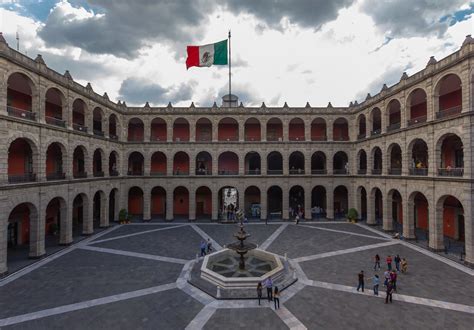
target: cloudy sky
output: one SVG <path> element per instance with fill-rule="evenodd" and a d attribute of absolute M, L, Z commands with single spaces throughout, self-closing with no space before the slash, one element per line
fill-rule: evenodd
<path fill-rule="evenodd" d="M 11 47 L 16 48 L 15 33 L 20 32 L 20 51 L 34 58 L 38 53 L 42 54 L 48 66 L 61 73 L 68 69 L 75 80 L 85 85 L 88 81 L 99 94 L 106 92 L 112 100 L 124 100 L 129 105 L 143 105 L 147 101 L 156 106 L 165 105 L 170 101 L 176 106 L 188 106 L 192 100 L 199 106 L 210 106 L 215 100 L 219 104 L 228 87 L 228 70 L 226 66 L 185 69 L 186 45 L 208 44 L 225 39 L 230 28 L 232 32 L 233 91 L 247 105 L 259 105 L 264 101 L 267 105 L 280 106 L 286 101 L 291 106 L 304 106 L 308 100 L 312 106 L 325 106 L 330 100 L 334 106 L 347 106 L 351 100 L 362 101 L 368 92 L 375 95 L 385 83 L 389 86 L 397 82 L 404 70 L 410 75 L 424 68 L 430 56 L 434 55 L 438 60 L 459 49 L 466 35 L 474 31 L 474 1 L 450 0 L 219 0 L 160 1 L 142 0 L 67 0 L 18 1 L 0 0 L 0 29 Z"/>

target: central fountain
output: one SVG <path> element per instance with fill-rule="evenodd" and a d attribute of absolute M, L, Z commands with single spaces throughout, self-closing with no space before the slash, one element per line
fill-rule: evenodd
<path fill-rule="evenodd" d="M 238 254 L 240 255 L 239 265 L 239 269 L 243 271 L 244 269 L 245 271 L 245 260 L 244 256 L 248 251 L 253 250 L 257 248 L 257 245 L 253 243 L 244 243 L 245 240 L 251 235 L 246 233 L 244 229 L 242 221 L 240 223 L 240 229 L 235 235 L 234 233 L 234 237 L 238 239 L 238 242 L 232 243 L 226 247 L 234 251 Z"/>

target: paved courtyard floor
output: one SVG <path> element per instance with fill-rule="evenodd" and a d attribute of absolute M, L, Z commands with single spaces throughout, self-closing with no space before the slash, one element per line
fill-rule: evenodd
<path fill-rule="evenodd" d="M 474 329 L 474 271 L 459 264 L 406 242 L 392 239 L 388 236 L 364 225 L 332 222 L 304 223 L 273 223 L 266 225 L 262 223 L 250 223 L 246 227 L 251 236 L 248 240 L 257 244 L 260 248 L 288 258 L 298 277 L 298 281 L 281 293 L 281 309 L 275 311 L 272 304 L 265 300 L 259 306 L 257 300 L 216 300 L 189 284 L 186 279 L 196 258 L 201 240 L 210 238 L 217 250 L 234 239 L 232 235 L 238 230 L 237 225 L 204 223 L 147 223 L 115 226 L 35 263 L 7 277 L 0 281 L 0 329 L 273 329 L 365 329 L 369 328 L 398 329 Z M 383 278 L 383 270 L 373 271 L 373 256 L 377 253 L 384 259 L 388 254 L 406 257 L 409 265 L 408 274 L 399 274 L 397 291 L 392 304 L 385 304 L 382 285 L 378 297 L 373 295 L 371 277 L 376 273 Z M 357 274 L 363 269 L 367 277 L 365 292 L 356 292 Z"/>

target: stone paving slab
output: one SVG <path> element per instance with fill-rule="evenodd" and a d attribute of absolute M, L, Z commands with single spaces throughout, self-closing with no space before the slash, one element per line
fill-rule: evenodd
<path fill-rule="evenodd" d="M 361 295 L 312 287 L 305 287 L 284 304 L 308 329 L 414 329 L 471 329 L 474 321 L 474 315 L 455 311 L 395 301 L 391 304 L 385 304 L 382 298 L 369 297 Z"/>
<path fill-rule="evenodd" d="M 0 318 L 9 317 L 63 305 L 150 287 L 173 282 L 178 278 L 183 265 L 155 261 L 143 259 L 82 250 L 75 250 L 63 256 L 0 288 Z"/>
<path fill-rule="evenodd" d="M 197 226 L 208 234 L 222 246 L 234 242 L 238 240 L 233 236 L 239 229 L 239 225 L 235 224 L 218 224 L 214 225 L 203 225 Z M 245 230 L 252 235 L 245 241 L 256 243 L 256 244 L 261 245 L 274 231 L 280 227 L 280 225 L 271 224 L 267 225 L 257 225 L 245 224 Z"/>
<path fill-rule="evenodd" d="M 309 279 L 352 286 L 357 286 L 357 275 L 360 270 L 364 270 L 366 274 L 366 286 L 371 287 L 372 282 L 371 277 L 377 273 L 382 280 L 383 273 L 386 268 L 385 259 L 388 254 L 393 256 L 398 253 L 402 257 L 406 257 L 408 262 L 408 273 L 398 275 L 397 285 L 400 293 L 407 295 L 433 299 L 465 304 L 474 306 L 474 281 L 473 277 L 442 262 L 420 253 L 400 244 L 341 255 L 299 263 Z M 382 259 L 382 270 L 373 272 L 373 257 L 378 252 Z"/>
<path fill-rule="evenodd" d="M 127 235 L 135 233 L 143 232 L 156 229 L 162 228 L 166 228 L 176 226 L 176 224 L 174 225 L 139 225 L 130 224 L 126 225 L 116 225 L 121 227 L 115 229 L 110 233 L 93 240 L 93 242 L 97 240 L 101 240 L 115 237 L 123 235 Z"/>
<path fill-rule="evenodd" d="M 207 330 L 216 329 L 257 329 L 261 330 L 280 329 L 288 329 L 285 323 L 276 315 L 274 311 L 269 308 L 241 308 L 237 309 L 218 309 L 203 328 Z M 262 300 L 262 304 L 266 304 L 270 307 L 270 303 Z"/>
<path fill-rule="evenodd" d="M 191 260 L 199 253 L 199 248 L 202 237 L 193 229 L 189 225 L 177 228 L 172 228 L 167 230 L 148 233 L 136 236 L 127 237 L 106 242 L 94 244 L 94 246 L 113 249 L 156 255 Z"/>
<path fill-rule="evenodd" d="M 381 243 L 380 239 L 371 238 L 352 235 L 325 231 L 321 231 L 294 225 L 289 225 L 276 239 L 270 246 L 268 251 L 282 255 L 286 252 L 290 258 L 300 257 L 338 250 L 351 248 L 364 245 L 376 244 Z"/>
<path fill-rule="evenodd" d="M 86 329 L 91 330 L 98 329 L 184 329 L 199 311 L 202 309 L 203 305 L 185 293 L 177 289 L 166 291 L 141 297 L 94 307 L 72 312 L 17 324 L 6 327 L 3 329 L 30 329 L 34 330 L 45 329 L 58 329 L 79 330 Z"/>
<path fill-rule="evenodd" d="M 380 238 L 383 238 L 383 236 L 366 229 L 350 223 L 338 223 L 330 224 L 324 223 L 326 224 L 310 223 L 304 223 L 304 222 L 300 224 L 326 229 L 337 230 L 339 230 L 344 231 L 361 234 L 372 236 Z"/>

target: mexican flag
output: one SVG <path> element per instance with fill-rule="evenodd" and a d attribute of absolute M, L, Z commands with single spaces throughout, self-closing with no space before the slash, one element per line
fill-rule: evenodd
<path fill-rule="evenodd" d="M 227 65 L 228 63 L 227 39 L 216 43 L 200 46 L 187 46 L 187 56 L 186 65 L 187 69 L 194 66 L 203 67 L 209 67 L 213 65 Z"/>

